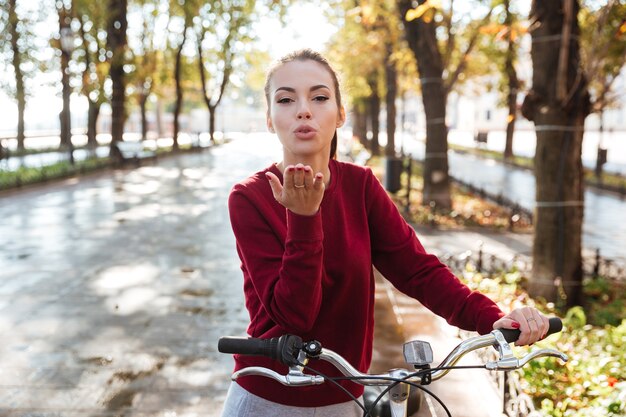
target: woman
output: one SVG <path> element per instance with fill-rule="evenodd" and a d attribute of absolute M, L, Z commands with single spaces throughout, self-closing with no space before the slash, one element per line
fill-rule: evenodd
<path fill-rule="evenodd" d="M 366 372 L 371 362 L 374 320 L 374 278 L 372 265 L 400 290 L 418 300 L 453 325 L 485 334 L 497 327 L 521 329 L 520 345 L 534 343 L 547 333 L 548 319 L 532 308 L 517 309 L 506 315 L 488 298 L 467 288 L 434 256 L 426 253 L 411 227 L 405 221 L 370 169 L 334 160 L 337 141 L 336 131 L 345 121 L 337 75 L 322 56 L 312 50 L 301 50 L 286 56 L 269 72 L 265 88 L 268 129 L 277 135 L 283 147 L 283 159 L 236 185 L 229 198 L 229 209 L 244 278 L 245 303 L 250 315 L 249 336 L 267 339 L 291 332 L 307 340 L 315 339 L 343 356 L 360 371 Z M 225 405 L 224 416 L 264 415 L 283 416 L 360 416 L 358 407 L 339 389 L 330 383 L 309 387 L 287 387 L 263 377 L 247 376 L 232 384 Z M 286 368 L 264 357 L 236 356 L 236 370 L 250 366 L 264 366 L 285 374 Z M 312 365 L 325 375 L 339 375 L 333 366 L 321 361 Z M 345 381 L 341 384 L 357 398 L 364 390 L 360 385 Z"/>

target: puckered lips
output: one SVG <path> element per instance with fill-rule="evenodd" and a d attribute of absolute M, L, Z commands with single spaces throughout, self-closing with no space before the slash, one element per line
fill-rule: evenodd
<path fill-rule="evenodd" d="M 294 131 L 295 136 L 300 139 L 309 139 L 313 138 L 316 134 L 317 130 L 312 127 L 308 125 L 299 125 Z"/>

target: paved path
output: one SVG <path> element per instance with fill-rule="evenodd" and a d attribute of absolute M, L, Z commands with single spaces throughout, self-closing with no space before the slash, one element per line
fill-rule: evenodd
<path fill-rule="evenodd" d="M 226 209 L 226 199 L 231 186 L 240 179 L 278 159 L 277 142 L 267 142 L 266 136 L 249 136 L 203 152 L 160 159 L 156 165 L 130 170 L 118 170 L 0 194 L 0 416 L 92 416 L 219 416 L 232 367 L 232 358 L 215 352 L 218 336 L 243 334 L 247 320 L 241 289 L 241 274 Z M 390 368 L 392 354 L 383 353 L 406 338 L 418 334 L 431 338 L 436 352 L 447 351 L 456 340 L 446 325 L 419 310 L 418 304 L 393 295 L 386 286 L 378 286 L 380 328 L 374 367 Z M 446 247 L 449 236 L 424 233 L 421 237 L 426 245 Z M 470 417 L 465 407 L 454 407 L 453 415 Z M 382 324 L 403 321 L 400 327 Z"/>
<path fill-rule="evenodd" d="M 129 171 L 107 172 L 92 176 L 0 195 L 0 335 L 0 416 L 56 416 L 169 415 L 218 416 L 233 360 L 216 352 L 216 340 L 223 334 L 241 334 L 247 319 L 241 292 L 241 274 L 226 209 L 226 199 L 232 184 L 265 163 L 269 150 L 246 142 L 235 142 L 200 153 L 161 159 L 158 164 Z"/>

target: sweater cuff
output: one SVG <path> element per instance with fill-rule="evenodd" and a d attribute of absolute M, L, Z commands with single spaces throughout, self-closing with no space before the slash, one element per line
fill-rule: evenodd
<path fill-rule="evenodd" d="M 492 307 L 485 313 L 481 317 L 476 330 L 478 333 L 482 335 L 490 333 L 493 329 L 493 324 L 499 319 L 505 315 L 500 309 L 496 307 Z"/>
<path fill-rule="evenodd" d="M 288 239 L 295 240 L 303 240 L 307 241 L 316 240 L 323 240 L 323 233 L 321 211 L 321 207 L 316 214 L 309 216 L 300 215 L 287 210 L 287 219 Z"/>

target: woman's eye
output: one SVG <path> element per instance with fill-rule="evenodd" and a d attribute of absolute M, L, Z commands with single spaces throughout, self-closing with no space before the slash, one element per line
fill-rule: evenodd
<path fill-rule="evenodd" d="M 291 102 L 294 101 L 290 98 L 284 97 L 286 98 L 281 98 L 277 100 L 277 103 L 282 104 L 286 104 Z"/>
<path fill-rule="evenodd" d="M 325 101 L 329 100 L 329 97 L 325 96 L 316 96 L 315 98 L 314 96 L 314 101 Z"/>

